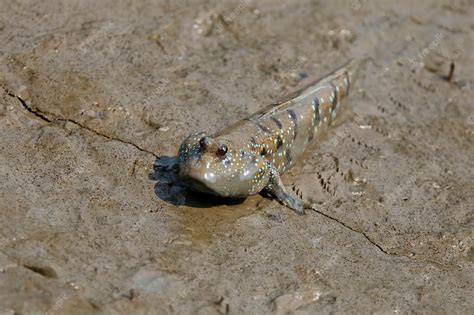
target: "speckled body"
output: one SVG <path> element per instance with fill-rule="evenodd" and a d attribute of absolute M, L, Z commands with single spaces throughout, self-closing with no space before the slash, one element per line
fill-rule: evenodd
<path fill-rule="evenodd" d="M 179 152 L 181 178 L 198 190 L 226 197 L 243 197 L 258 193 L 265 189 L 293 209 L 303 207 L 287 193 L 278 176 L 292 167 L 298 158 L 320 133 L 324 133 L 336 118 L 341 102 L 348 95 L 359 62 L 351 61 L 339 69 L 295 93 L 285 101 L 274 104 L 255 114 L 213 135 L 209 136 L 204 133 L 197 133 L 188 137 L 181 146 Z"/>

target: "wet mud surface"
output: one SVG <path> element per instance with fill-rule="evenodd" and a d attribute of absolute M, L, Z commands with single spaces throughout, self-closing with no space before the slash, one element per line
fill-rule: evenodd
<path fill-rule="evenodd" d="M 209 1 L 25 1 L 0 1 L 0 177 L 0 314 L 143 313 L 182 314 L 313 313 L 473 313 L 474 161 L 474 21 L 473 1 Z M 183 138 L 192 132 L 205 131 L 212 133 L 260 109 L 353 58 L 372 56 L 355 84 L 335 127 L 306 152 L 304 158 L 282 179 L 294 193 L 315 204 L 316 210 L 301 217 L 278 203 L 258 195 L 242 200 L 224 200 L 189 192 L 175 182 L 174 170 L 167 167 Z"/>

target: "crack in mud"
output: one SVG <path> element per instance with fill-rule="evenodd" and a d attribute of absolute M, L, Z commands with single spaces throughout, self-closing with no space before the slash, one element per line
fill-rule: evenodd
<path fill-rule="evenodd" d="M 357 233 L 361 235 L 371 244 L 384 254 L 390 256 L 407 258 L 415 261 L 429 263 L 442 268 L 446 266 L 436 261 L 431 260 L 415 259 L 405 255 L 401 255 L 395 252 L 388 251 L 371 239 L 365 232 L 357 230 L 345 223 L 336 218 L 329 215 L 321 211 L 311 207 L 310 209 L 323 216 L 339 224 L 353 232 Z"/>
<path fill-rule="evenodd" d="M 378 244 L 374 241 L 364 232 L 355 229 L 343 222 L 339 220 L 338 219 L 318 210 L 313 208 L 310 208 L 310 209 L 323 216 L 333 221 L 352 231 L 353 232 L 360 234 L 370 243 L 376 247 L 383 253 L 387 255 L 403 257 L 406 257 L 404 256 L 400 256 L 395 253 L 390 252 L 386 250 L 380 245 Z"/>
<path fill-rule="evenodd" d="M 68 118 L 61 118 L 56 116 L 58 115 L 51 113 L 45 113 L 40 110 L 33 108 L 23 99 L 19 96 L 14 94 L 9 91 L 4 87 L 2 87 L 6 94 L 11 97 L 16 98 L 21 104 L 24 109 L 33 115 L 42 120 L 48 123 L 53 123 L 57 121 L 69 122 L 81 128 L 89 131 L 97 135 L 111 140 L 120 142 L 124 144 L 130 145 L 141 151 L 153 155 L 156 159 L 159 156 L 153 152 L 143 148 L 136 144 L 135 143 L 118 138 L 113 137 L 104 133 L 102 133 L 79 122 L 75 120 Z M 47 116 L 53 116 L 52 120 Z"/>
<path fill-rule="evenodd" d="M 35 110 L 27 105 L 27 103 L 20 97 L 16 95 L 15 95 L 4 88 L 3 88 L 5 92 L 6 92 L 8 96 L 15 98 L 22 104 L 23 108 L 35 116 L 44 121 L 50 123 L 53 121 L 51 120 L 42 113 L 39 111 Z"/>

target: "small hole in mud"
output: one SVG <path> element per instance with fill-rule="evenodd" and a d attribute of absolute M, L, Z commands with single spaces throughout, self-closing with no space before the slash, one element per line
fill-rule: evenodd
<path fill-rule="evenodd" d="M 57 273 L 51 267 L 45 266 L 24 265 L 23 265 L 26 268 L 45 277 L 50 278 L 57 278 Z"/>

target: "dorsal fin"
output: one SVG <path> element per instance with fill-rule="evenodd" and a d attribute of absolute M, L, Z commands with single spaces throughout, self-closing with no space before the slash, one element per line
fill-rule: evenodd
<path fill-rule="evenodd" d="M 226 128 L 215 134 L 216 135 L 222 134 L 242 124 L 246 121 L 254 121 L 259 119 L 265 116 L 270 116 L 279 110 L 283 107 L 289 107 L 290 104 L 297 101 L 299 97 L 304 96 L 305 91 L 309 90 L 311 88 L 315 88 L 319 83 L 324 81 L 333 76 L 338 74 L 339 71 L 347 69 L 347 70 L 354 71 L 358 68 L 362 61 L 370 60 L 372 58 L 366 58 L 361 60 L 357 60 L 351 59 L 338 68 L 315 80 L 313 80 L 306 84 L 301 88 L 297 90 L 287 94 L 278 101 L 271 104 L 254 113 L 250 116 L 245 119 L 239 121 Z"/>
<path fill-rule="evenodd" d="M 279 110 L 280 108 L 288 106 L 293 102 L 297 101 L 298 97 L 299 97 L 307 90 L 316 86 L 321 82 L 336 74 L 342 69 L 347 68 L 352 68 L 352 65 L 356 63 L 351 59 L 345 63 L 334 71 L 334 70 L 319 78 L 308 83 L 299 89 L 295 91 L 289 93 L 284 96 L 278 101 L 266 106 L 257 112 L 252 115 L 249 119 L 253 120 L 258 119 L 266 115 L 270 115 Z"/>

